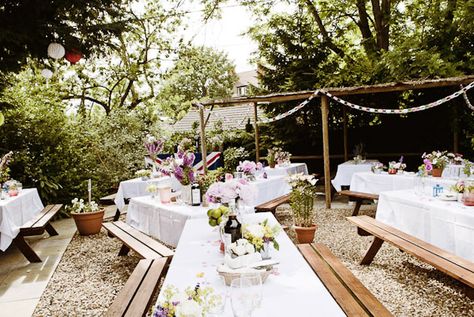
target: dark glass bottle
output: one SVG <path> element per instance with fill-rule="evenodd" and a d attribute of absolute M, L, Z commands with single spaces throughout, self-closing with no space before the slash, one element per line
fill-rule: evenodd
<path fill-rule="evenodd" d="M 228 218 L 228 219 L 224 227 L 224 233 L 226 241 L 226 244 L 229 245 L 237 240 L 242 238 L 241 223 L 238 221 L 237 216 L 235 209 L 235 201 L 233 201 L 229 203 L 230 212 Z"/>

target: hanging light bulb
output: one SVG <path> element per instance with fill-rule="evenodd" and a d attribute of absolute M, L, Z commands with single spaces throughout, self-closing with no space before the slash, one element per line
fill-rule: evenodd
<path fill-rule="evenodd" d="M 49 56 L 54 59 L 59 59 L 65 56 L 65 49 L 61 44 L 57 43 L 50 43 L 47 50 Z"/>

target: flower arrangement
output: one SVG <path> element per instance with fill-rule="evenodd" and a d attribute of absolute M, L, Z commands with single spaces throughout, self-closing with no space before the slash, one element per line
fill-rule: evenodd
<path fill-rule="evenodd" d="M 374 164 L 371 167 L 371 171 L 376 174 L 378 174 L 382 172 L 386 167 L 383 163 L 378 162 Z"/>
<path fill-rule="evenodd" d="M 224 168 L 220 167 L 215 170 L 208 170 L 207 174 L 198 174 L 196 178 L 201 190 L 201 192 L 205 193 L 212 184 L 218 181 L 224 180 L 223 179 L 225 174 L 223 169 Z"/>
<path fill-rule="evenodd" d="M 283 151 L 281 150 L 275 153 L 275 158 L 278 164 L 279 165 L 283 166 L 285 165 L 289 165 L 290 163 L 290 159 L 292 155 L 292 154 L 286 151 Z"/>
<path fill-rule="evenodd" d="M 13 153 L 14 152 L 10 151 L 1 158 L 0 163 L 0 181 L 1 183 L 6 182 L 9 178 L 9 174 L 10 170 L 8 166 L 11 160 Z"/>
<path fill-rule="evenodd" d="M 290 195 L 290 205 L 293 212 L 295 223 L 297 226 L 306 227 L 311 227 L 314 223 L 314 197 L 316 193 L 316 187 L 317 179 L 312 175 L 305 175 L 302 173 L 289 175 L 288 180 L 289 184 L 292 188 Z"/>
<path fill-rule="evenodd" d="M 146 150 L 149 156 L 154 160 L 155 160 L 158 154 L 162 151 L 164 144 L 163 140 L 158 139 L 150 134 L 149 133 L 146 137 L 144 144 Z"/>
<path fill-rule="evenodd" d="M 141 177 L 139 178 L 145 179 L 149 178 L 151 175 L 151 171 L 147 169 L 142 169 L 137 171 L 136 170 L 135 175 L 137 177 Z"/>
<path fill-rule="evenodd" d="M 174 157 L 170 157 L 165 160 L 161 165 L 160 170 L 163 174 L 168 176 L 172 175 L 183 185 L 189 185 L 193 183 L 195 179 L 195 171 L 193 165 L 196 156 L 192 153 L 187 151 L 178 150 L 178 152 Z"/>
<path fill-rule="evenodd" d="M 235 257 L 242 256 L 255 253 L 256 251 L 254 245 L 249 240 L 244 238 L 245 239 L 239 239 L 235 242 L 231 243 L 229 249 L 231 253 L 231 256 Z"/>
<path fill-rule="evenodd" d="M 266 158 L 268 163 L 270 167 L 274 167 L 276 163 L 276 156 L 277 152 L 281 151 L 281 148 L 275 147 L 268 149 L 267 157 Z"/>
<path fill-rule="evenodd" d="M 149 184 L 146 188 L 146 192 L 153 194 L 156 194 L 158 191 L 158 186 L 155 184 Z"/>
<path fill-rule="evenodd" d="M 423 164 L 418 167 L 418 171 L 417 175 L 420 176 L 427 176 L 433 169 L 433 165 L 432 165 L 430 160 L 426 159 L 424 159 Z"/>
<path fill-rule="evenodd" d="M 468 160 L 463 160 L 464 164 L 463 173 L 468 177 L 470 177 L 472 173 L 472 171 L 473 163 Z"/>
<path fill-rule="evenodd" d="M 403 163 L 403 156 L 401 156 L 400 160 L 397 162 L 393 161 L 389 162 L 389 166 L 388 171 L 389 174 L 396 174 L 400 171 L 403 171 L 406 167 L 406 165 L 407 164 Z"/>
<path fill-rule="evenodd" d="M 448 156 L 448 152 L 446 151 L 434 151 L 430 153 L 423 153 L 422 158 L 425 165 L 426 165 L 428 161 L 432 165 L 433 169 L 439 169 L 443 170 L 448 163 L 449 163 L 450 159 Z"/>
<path fill-rule="evenodd" d="M 261 171 L 263 168 L 263 166 L 261 162 L 256 163 L 252 161 L 245 160 L 245 161 L 239 163 L 239 164 L 236 170 L 239 172 L 243 172 L 246 175 L 256 175 L 254 174 L 258 171 Z"/>
<path fill-rule="evenodd" d="M 92 202 L 85 203 L 83 199 L 74 198 L 71 202 L 72 204 L 73 205 L 69 207 L 69 210 L 73 213 L 90 213 L 99 211 L 99 207 L 97 203 L 94 201 L 90 201 Z"/>
<path fill-rule="evenodd" d="M 463 193 L 465 189 L 465 182 L 463 180 L 459 180 L 455 185 L 451 186 L 451 191 L 458 193 Z"/>
<path fill-rule="evenodd" d="M 279 245 L 276 238 L 280 231 L 280 227 L 277 225 L 273 226 L 273 227 L 268 224 L 268 219 L 266 219 L 262 222 L 257 224 L 252 224 L 244 225 L 242 232 L 243 232 L 243 237 L 249 241 L 253 245 L 258 252 L 263 249 L 265 243 L 272 243 L 274 248 L 279 251 Z"/>
<path fill-rule="evenodd" d="M 152 317 L 198 317 L 207 316 L 210 310 L 223 305 L 222 297 L 215 294 L 215 290 L 209 286 L 203 287 L 198 283 L 194 288 L 190 287 L 186 288 L 182 293 L 175 286 L 171 285 L 167 286 L 163 291 L 163 298 L 160 299 L 153 313 Z"/>
<path fill-rule="evenodd" d="M 205 195 L 208 202 L 213 203 L 228 203 L 234 199 L 239 199 L 246 205 L 251 205 L 255 198 L 255 188 L 249 184 L 247 180 L 243 179 L 234 179 L 231 174 L 226 174 L 226 180 L 223 182 L 216 182 L 211 185 L 207 191 Z"/>
<path fill-rule="evenodd" d="M 451 154 L 453 156 L 452 159 L 452 163 L 456 165 L 462 165 L 464 161 L 463 156 L 462 154 L 456 153 L 452 154 L 454 153 L 450 153 L 447 155 Z"/>

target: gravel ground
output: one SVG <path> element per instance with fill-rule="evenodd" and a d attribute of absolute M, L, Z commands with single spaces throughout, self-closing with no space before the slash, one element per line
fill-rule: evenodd
<path fill-rule="evenodd" d="M 358 264 L 373 238 L 358 236 L 354 227 L 344 219 L 352 213 L 350 209 L 319 209 L 316 218 L 319 227 L 316 233 L 316 241 L 326 244 L 333 252 L 374 295 L 396 316 L 474 316 L 474 297 L 468 297 L 469 288 L 425 264 L 387 244 L 383 246 L 370 266 L 362 266 Z M 47 287 L 36 309 L 34 316 L 99 316 L 104 313 L 123 286 L 139 260 L 133 253 L 125 257 L 118 257 L 117 254 L 121 244 L 115 239 L 109 238 L 103 230 L 99 235 L 88 237 L 75 236 L 71 242 Z M 291 219 L 287 207 L 280 207 L 277 214 L 283 224 L 291 224 Z M 364 210 L 361 214 L 373 214 L 374 210 Z M 294 233 L 290 230 L 289 234 L 294 240 Z"/>

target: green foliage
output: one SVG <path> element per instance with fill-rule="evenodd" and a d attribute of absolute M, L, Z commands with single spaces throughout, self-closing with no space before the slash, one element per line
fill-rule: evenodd
<path fill-rule="evenodd" d="M 58 202 L 69 203 L 73 197 L 85 197 L 87 193 L 86 179 L 93 179 L 93 194 L 96 199 L 109 192 L 113 187 L 117 187 L 119 181 L 133 176 L 134 171 L 144 164 L 143 159 L 145 152 L 143 145 L 144 137 L 148 131 L 157 134 L 154 118 L 143 111 L 115 111 L 109 116 L 91 114 L 87 117 L 66 113 L 67 108 L 60 98 L 59 89 L 54 83 L 47 86 L 41 83 L 41 76 L 32 70 L 27 70 L 14 77 L 18 84 L 8 88 L 0 98 L 0 102 L 10 105 L 5 111 L 6 122 L 0 129 L 2 136 L 0 147 L 14 151 L 14 160 L 11 165 L 11 176 L 23 183 L 25 187 L 37 187 L 45 202 Z"/>
<path fill-rule="evenodd" d="M 237 79 L 234 69 L 236 67 L 228 59 L 226 54 L 206 47 L 193 47 L 192 46 L 182 48 L 178 55 L 179 57 L 174 66 L 169 70 L 165 76 L 165 81 L 159 95 L 160 105 L 164 112 L 170 117 L 176 120 L 181 119 L 190 109 L 193 102 L 201 101 L 205 98 L 214 99 L 230 97 L 232 93 L 233 86 Z"/>

